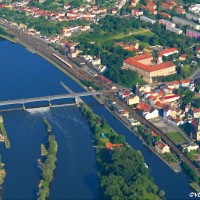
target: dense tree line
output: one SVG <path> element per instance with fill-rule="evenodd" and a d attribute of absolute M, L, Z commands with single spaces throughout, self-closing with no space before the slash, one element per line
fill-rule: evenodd
<path fill-rule="evenodd" d="M 183 162 L 181 164 L 182 168 L 191 179 L 192 180 L 199 184 L 200 186 L 200 178 L 195 171 L 194 169 L 193 171 L 192 167 L 191 169 L 189 165 Z"/>
<path fill-rule="evenodd" d="M 88 121 L 94 133 L 94 137 L 96 145 L 100 145 L 100 136 L 102 132 L 109 128 L 111 136 L 116 139 L 111 142 L 121 142 L 125 146 L 116 148 L 110 151 L 105 148 L 98 146 L 96 153 L 97 153 L 97 160 L 100 180 L 99 185 L 99 199 L 106 199 L 119 200 L 121 199 L 126 200 L 139 199 L 137 200 L 152 199 L 164 199 L 165 191 L 159 191 L 157 186 L 154 183 L 152 178 L 149 174 L 149 170 L 144 166 L 144 159 L 140 151 L 135 151 L 125 143 L 125 138 L 121 136 L 116 137 L 118 134 L 114 132 L 104 119 L 100 119 L 97 115 L 95 115 L 92 111 L 86 104 L 82 103 L 81 106 L 81 110 L 84 115 Z"/>

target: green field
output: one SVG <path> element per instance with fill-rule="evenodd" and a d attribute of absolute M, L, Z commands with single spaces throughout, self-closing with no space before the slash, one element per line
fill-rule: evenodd
<path fill-rule="evenodd" d="M 150 30 L 139 28 L 141 29 L 135 29 L 131 30 L 128 34 L 122 33 L 109 34 L 101 30 L 100 29 L 99 33 L 94 34 L 88 33 L 84 33 L 79 36 L 78 37 L 78 38 L 73 38 L 76 40 L 79 38 L 82 38 L 86 37 L 92 42 L 96 43 L 97 46 L 101 46 L 103 43 L 108 42 L 116 41 L 121 40 L 137 40 L 139 43 L 144 44 L 145 48 L 147 46 L 149 46 L 149 44 L 144 42 L 139 42 L 139 40 L 135 37 L 140 36 L 146 36 L 150 38 L 155 34 L 149 31 Z"/>
<path fill-rule="evenodd" d="M 181 144 L 187 141 L 179 134 L 181 133 L 175 132 L 171 132 L 166 134 L 167 136 L 168 138 L 169 136 L 169 140 L 170 139 L 176 144 Z"/>

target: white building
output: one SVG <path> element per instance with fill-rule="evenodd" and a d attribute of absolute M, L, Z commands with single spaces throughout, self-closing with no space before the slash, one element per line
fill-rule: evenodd
<path fill-rule="evenodd" d="M 149 119 L 157 118 L 159 115 L 159 111 L 155 109 L 154 111 L 146 113 L 143 113 L 143 116 L 146 117 L 144 118 L 148 120 Z"/>
<path fill-rule="evenodd" d="M 174 23 L 164 19 L 160 19 L 159 21 L 159 25 L 160 24 L 167 26 L 175 27 L 177 25 Z"/>
<path fill-rule="evenodd" d="M 192 22 L 188 20 L 178 17 L 174 16 L 173 18 L 172 16 L 172 21 L 177 24 L 180 24 L 182 26 L 187 26 L 187 25 L 191 28 L 193 29 L 200 30 L 200 25 Z"/>
<path fill-rule="evenodd" d="M 183 150 L 186 150 L 186 148 L 188 152 L 189 152 L 193 150 L 198 150 L 199 149 L 199 145 L 195 143 L 194 143 L 190 145 L 187 144 L 183 145 L 182 146 Z"/>
<path fill-rule="evenodd" d="M 193 20 L 198 21 L 199 24 L 200 22 L 200 16 L 189 13 L 186 13 L 186 18 L 189 20 Z"/>
<path fill-rule="evenodd" d="M 140 16 L 140 20 L 146 22 L 153 24 L 157 23 L 156 22 L 156 21 L 152 19 L 145 16 Z"/>
<path fill-rule="evenodd" d="M 157 152 L 161 154 L 168 153 L 170 152 L 170 150 L 169 146 L 165 144 L 161 141 L 157 141 L 155 144 L 155 148 Z"/>
<path fill-rule="evenodd" d="M 166 30 L 171 31 L 169 32 L 173 32 L 179 35 L 183 33 L 183 30 L 173 27 L 169 26 L 166 26 Z"/>

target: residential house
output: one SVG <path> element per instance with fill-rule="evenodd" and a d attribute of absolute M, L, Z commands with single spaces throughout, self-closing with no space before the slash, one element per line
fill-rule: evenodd
<path fill-rule="evenodd" d="M 63 8 L 66 10 L 67 10 L 72 6 L 69 4 L 64 4 Z"/>
<path fill-rule="evenodd" d="M 198 150 L 199 149 L 199 145 L 195 143 L 191 143 L 193 144 L 184 144 L 181 146 L 183 150 L 186 150 L 186 148 L 188 152 L 192 151 L 193 150 Z"/>
<path fill-rule="evenodd" d="M 133 94 L 130 90 L 122 89 L 122 90 L 118 92 L 118 94 L 119 98 L 123 100 L 123 99 L 128 97 Z"/>
<path fill-rule="evenodd" d="M 164 1 L 161 5 L 161 6 L 163 9 L 167 9 L 172 10 L 173 6 L 173 5 L 165 3 Z"/>
<path fill-rule="evenodd" d="M 147 103 L 143 102 L 139 102 L 136 107 L 137 109 L 142 111 L 145 112 L 150 112 L 150 107 Z"/>
<path fill-rule="evenodd" d="M 171 15 L 167 14 L 169 13 L 161 12 L 160 15 L 162 15 L 162 16 L 167 18 L 171 18 Z"/>
<path fill-rule="evenodd" d="M 183 79 L 185 80 L 180 80 L 180 87 L 189 87 L 190 83 L 191 85 L 192 80 L 188 79 Z"/>
<path fill-rule="evenodd" d="M 168 153 L 170 152 L 170 150 L 169 146 L 161 141 L 157 141 L 155 144 L 155 148 L 157 152 L 161 154 Z"/>
<path fill-rule="evenodd" d="M 182 54 L 179 56 L 179 60 L 184 61 L 186 60 L 187 56 L 187 54 Z"/>
<path fill-rule="evenodd" d="M 128 110 L 124 110 L 120 112 L 120 115 L 124 117 L 127 117 L 128 119 L 129 115 L 129 111 Z"/>
<path fill-rule="evenodd" d="M 128 97 L 126 97 L 126 102 L 128 105 L 132 105 L 137 104 L 139 103 L 140 99 L 138 95 L 133 94 Z"/>
<path fill-rule="evenodd" d="M 177 101 L 180 97 L 178 94 L 170 94 L 168 95 L 164 95 L 161 99 L 162 103 L 163 101 L 164 103 Z"/>
<path fill-rule="evenodd" d="M 139 16 L 143 15 L 143 11 L 136 9 L 132 9 L 131 12 L 133 16 Z"/>
<path fill-rule="evenodd" d="M 191 110 L 191 114 L 193 118 L 200 118 L 200 108 L 192 108 Z"/>
<path fill-rule="evenodd" d="M 143 114 L 144 118 L 148 120 L 149 119 L 157 118 L 159 115 L 159 111 L 156 109 L 151 112 L 146 113 L 144 112 Z"/>

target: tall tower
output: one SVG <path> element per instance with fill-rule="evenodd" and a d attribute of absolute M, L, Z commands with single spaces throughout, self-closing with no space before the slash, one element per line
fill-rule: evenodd
<path fill-rule="evenodd" d="M 195 141 L 200 141 L 200 119 L 199 117 L 197 121 L 198 123 L 197 130 L 195 139 L 197 140 Z"/>

